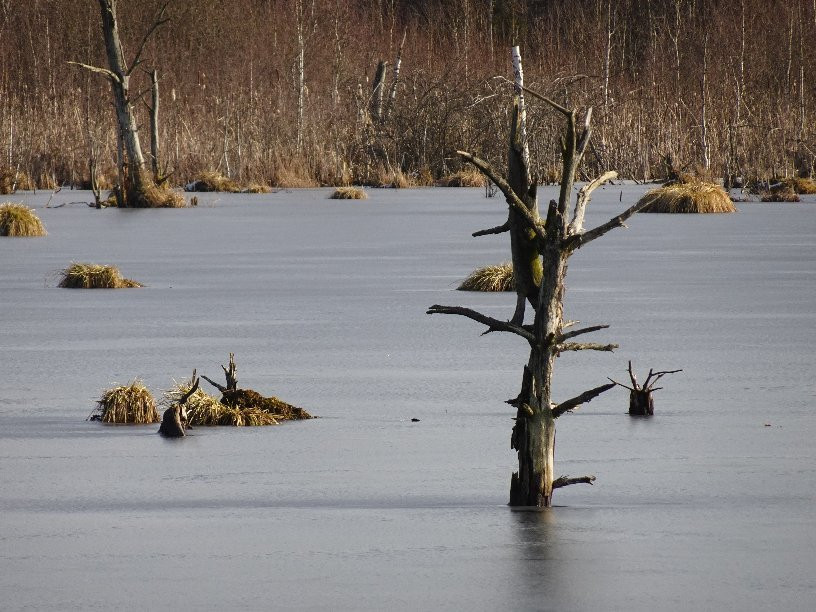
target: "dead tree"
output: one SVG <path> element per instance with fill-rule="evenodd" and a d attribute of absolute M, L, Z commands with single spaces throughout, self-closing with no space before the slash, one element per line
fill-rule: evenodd
<path fill-rule="evenodd" d="M 101 13 L 102 29 L 109 68 L 104 68 L 76 62 L 68 62 L 104 76 L 110 82 L 116 114 L 119 132 L 127 158 L 127 173 L 126 185 L 119 185 L 124 193 L 123 204 L 128 207 L 151 207 L 172 205 L 175 194 L 158 189 L 145 162 L 140 142 L 130 86 L 132 74 L 142 62 L 142 55 L 149 39 L 158 28 L 170 20 L 166 15 L 166 9 L 170 1 L 165 2 L 145 34 L 131 64 L 127 64 L 120 38 L 116 9 L 116 0 L 98 0 Z"/>
<path fill-rule="evenodd" d="M 187 401 L 195 392 L 199 386 L 199 379 L 196 375 L 196 370 L 193 370 L 189 391 L 182 396 L 180 400 L 171 406 L 164 412 L 158 433 L 165 437 L 185 437 L 185 429 L 190 428 L 185 405 Z"/>
<path fill-rule="evenodd" d="M 568 259 L 577 249 L 620 226 L 643 205 L 637 204 L 601 225 L 585 232 L 583 225 L 585 211 L 595 188 L 618 175 L 610 171 L 579 189 L 574 208 L 571 199 L 576 172 L 590 140 L 591 108 L 585 114 L 579 127 L 578 110 L 570 110 L 524 87 L 519 49 L 515 46 L 513 53 L 515 78 L 514 87 L 514 108 L 507 179 L 485 161 L 460 150 L 458 155 L 476 167 L 502 191 L 510 208 L 510 216 L 505 225 L 476 234 L 510 232 L 513 263 L 520 262 L 529 281 L 537 283 L 535 292 L 528 286 L 517 286 L 517 307 L 511 321 L 499 320 L 467 308 L 436 305 L 429 307 L 428 314 L 455 314 L 467 317 L 488 326 L 486 332 L 508 332 L 525 339 L 530 344 L 530 354 L 523 372 L 520 394 L 507 402 L 517 409 L 510 446 L 517 451 L 519 468 L 511 477 L 510 506 L 550 507 L 554 489 L 578 483 L 592 483 L 594 476 L 553 478 L 555 433 L 555 420 L 613 387 L 614 383 L 604 384 L 561 402 L 552 402 L 552 378 L 556 358 L 564 351 L 592 350 L 611 351 L 618 345 L 574 342 L 576 337 L 609 327 L 601 324 L 570 330 L 563 317 L 563 303 Z M 562 141 L 562 172 L 559 199 L 550 201 L 544 224 L 538 217 L 534 179 L 530 179 L 524 116 L 524 92 L 547 104 L 564 117 L 567 129 Z M 533 324 L 524 324 L 523 309 L 526 300 L 534 306 Z"/>
<path fill-rule="evenodd" d="M 222 369 L 224 372 L 226 380 L 226 386 L 223 386 L 215 382 L 206 376 L 202 375 L 205 380 L 217 388 L 223 394 L 229 392 L 237 391 L 237 378 L 236 374 L 237 370 L 234 359 L 234 353 L 229 353 L 229 363 L 228 367 L 221 365 Z"/>
<path fill-rule="evenodd" d="M 665 375 L 679 372 L 683 369 L 655 372 L 650 369 L 644 384 L 640 386 L 633 371 L 631 360 L 628 363 L 628 372 L 632 385 L 631 387 L 610 379 L 609 380 L 616 385 L 626 388 L 630 391 L 629 414 L 635 416 L 652 416 L 654 413 L 654 402 L 651 394 L 655 391 L 662 389 L 662 387 L 653 387 Z"/>

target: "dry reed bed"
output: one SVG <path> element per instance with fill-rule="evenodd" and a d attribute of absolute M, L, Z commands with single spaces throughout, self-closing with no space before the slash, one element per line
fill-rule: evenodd
<path fill-rule="evenodd" d="M 62 279 L 58 286 L 62 288 L 73 288 L 94 289 L 103 288 L 110 289 L 143 287 L 140 283 L 122 277 L 117 267 L 108 265 L 102 265 L 87 263 L 73 263 L 62 272 Z"/>
<path fill-rule="evenodd" d="M 22 204 L 8 203 L 4 203 L 0 205 L 0 236 L 13 237 L 39 237 L 46 236 L 47 233 L 41 221 L 32 208 L 30 208 Z"/>
<path fill-rule="evenodd" d="M 737 211 L 733 203 L 723 188 L 716 184 L 699 181 L 693 181 L 665 186 L 649 191 L 640 199 L 640 203 L 647 202 L 640 212 L 647 213 L 729 213 Z"/>
<path fill-rule="evenodd" d="M 471 273 L 460 285 L 457 289 L 463 291 L 498 292 L 513 291 L 513 268 L 511 262 L 506 262 L 501 264 L 482 267 Z"/>

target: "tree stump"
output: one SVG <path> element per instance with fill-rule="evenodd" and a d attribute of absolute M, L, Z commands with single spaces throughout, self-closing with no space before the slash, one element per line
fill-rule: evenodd
<path fill-rule="evenodd" d="M 638 383 L 636 377 L 633 372 L 631 360 L 628 363 L 628 371 L 632 386 L 625 385 L 611 379 L 609 379 L 612 383 L 630 390 L 630 397 L 628 414 L 632 416 L 654 416 L 654 401 L 652 395 L 653 392 L 663 388 L 661 387 L 654 387 L 655 383 L 665 375 L 683 371 L 681 369 L 670 371 L 663 371 L 655 372 L 650 369 L 647 377 L 642 387 Z"/>

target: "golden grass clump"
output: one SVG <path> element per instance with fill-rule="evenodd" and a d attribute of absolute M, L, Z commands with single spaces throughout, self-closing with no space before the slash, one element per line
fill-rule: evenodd
<path fill-rule="evenodd" d="M 667 185 L 647 192 L 641 199 L 641 203 L 645 201 L 647 205 L 639 212 L 650 213 L 727 213 L 736 211 L 732 201 L 723 188 L 716 184 L 699 181 L 694 181 Z"/>
<path fill-rule="evenodd" d="M 170 188 L 151 185 L 147 189 L 141 196 L 140 201 L 136 203 L 136 207 L 149 208 L 182 208 L 187 206 L 186 202 L 182 194 Z"/>
<path fill-rule="evenodd" d="M 343 186 L 335 189 L 329 198 L 334 199 L 348 199 L 361 200 L 366 199 L 369 197 L 362 188 L 351 186 Z"/>
<path fill-rule="evenodd" d="M 457 289 L 463 291 L 500 292 L 509 291 L 513 291 L 513 268 L 511 262 L 506 262 L 501 264 L 488 266 L 480 268 L 471 273 L 461 284 Z"/>
<path fill-rule="evenodd" d="M 0 168 L 0 194 L 7 195 L 15 192 L 19 190 L 31 190 L 35 187 L 34 183 L 28 174 L 24 171 L 9 167 Z"/>
<path fill-rule="evenodd" d="M 34 211 L 34 210 L 22 204 L 8 203 L 4 203 L 0 205 L 0 236 L 15 237 L 39 237 L 48 235 L 41 221 Z"/>
<path fill-rule="evenodd" d="M 63 278 L 59 284 L 60 288 L 78 288 L 91 289 L 106 288 L 110 289 L 143 287 L 140 283 L 122 277 L 118 269 L 114 266 L 110 266 L 85 263 L 73 263 L 63 271 Z"/>
<path fill-rule="evenodd" d="M 149 390 L 139 380 L 135 380 L 129 385 L 116 387 L 105 391 L 99 401 L 96 411 L 100 416 L 99 420 L 106 423 L 119 423 L 144 424 L 157 423 L 161 420 L 153 397 Z"/>
<path fill-rule="evenodd" d="M 485 187 L 485 177 L 479 171 L 474 168 L 467 168 L 445 177 L 441 178 L 436 184 L 441 187 Z"/>
<path fill-rule="evenodd" d="M 243 408 L 224 405 L 216 398 L 198 388 L 187 400 L 185 406 L 189 425 L 195 426 L 265 426 L 279 424 L 274 415 L 255 407 Z M 174 387 L 164 393 L 163 403 L 168 407 L 178 402 L 190 389 L 189 383 L 175 383 Z"/>
<path fill-rule="evenodd" d="M 236 193 L 241 191 L 240 187 L 236 182 L 216 171 L 204 171 L 197 175 L 195 179 L 185 187 L 185 191 L 206 192 L 225 192 Z"/>
<path fill-rule="evenodd" d="M 795 177 L 786 180 L 785 183 L 789 185 L 792 190 L 797 194 L 808 195 L 816 194 L 816 181 L 810 178 Z"/>

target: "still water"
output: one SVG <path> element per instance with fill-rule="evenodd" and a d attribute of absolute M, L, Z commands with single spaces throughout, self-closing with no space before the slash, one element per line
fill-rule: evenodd
<path fill-rule="evenodd" d="M 585 324 L 611 324 L 593 340 L 621 344 L 617 353 L 567 354 L 556 365 L 556 397 L 566 399 L 611 377 L 624 382 L 630 358 L 642 380 L 649 368 L 684 370 L 664 379 L 652 420 L 627 417 L 627 392 L 617 388 L 559 420 L 556 475 L 596 474 L 597 483 L 558 490 L 555 508 L 542 512 L 513 511 L 506 504 L 515 457 L 509 446 L 512 410 L 502 401 L 516 395 L 527 353 L 523 339 L 482 332 L 476 322 L 423 312 L 432 304 L 465 305 L 504 319 L 513 313 L 513 295 L 460 293 L 453 289 L 473 268 L 508 259 L 507 235 L 471 239 L 470 232 L 501 224 L 507 207 L 476 189 L 371 190 L 368 201 L 329 201 L 327 190 L 283 191 L 266 195 L 201 195 L 199 207 L 180 210 L 92 210 L 86 192 L 26 195 L 50 231 L 45 239 L 0 239 L 0 607 L 4 610 L 734 610 L 811 610 L 816 608 L 816 435 L 814 357 L 816 342 L 816 205 L 743 203 L 733 215 L 642 215 L 578 253 L 570 262 L 566 315 Z M 104 389 L 140 377 L 156 395 L 196 369 L 218 379 L 231 351 L 236 354 L 239 384 L 303 407 L 322 418 L 270 428 L 196 428 L 184 440 L 161 440 L 155 427 L 106 426 L 85 420 Z M 117 291 L 58 290 L 58 273 L 74 260 L 113 264 L 146 288 Z M 643 187 L 611 186 L 596 192 L 585 225 L 599 224 L 637 200 Z M 542 202 L 554 196 L 553 188 L 541 189 Z"/>

